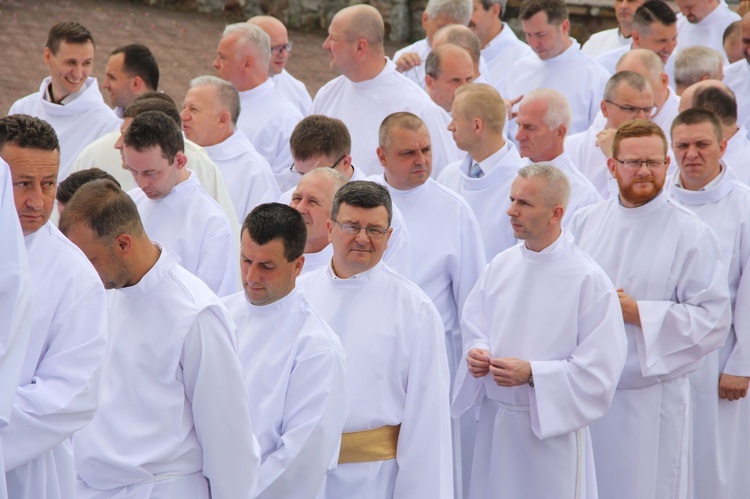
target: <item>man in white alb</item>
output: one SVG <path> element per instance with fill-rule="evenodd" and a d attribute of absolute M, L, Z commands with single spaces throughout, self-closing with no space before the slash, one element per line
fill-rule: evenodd
<path fill-rule="evenodd" d="M 618 182 L 619 196 L 578 211 L 569 226 L 577 244 L 603 268 L 617 289 L 628 342 L 627 359 L 610 410 L 590 426 L 599 494 L 609 499 L 660 499 L 666 497 L 687 497 L 690 477 L 690 388 L 687 375 L 698 369 L 704 357 L 725 343 L 731 320 L 729 290 L 720 247 L 710 227 L 689 211 L 679 206 L 662 190 L 667 174 L 667 142 L 661 129 L 654 123 L 644 120 L 633 120 L 620 125 L 614 138 L 612 156 L 606 164 Z"/>
<path fill-rule="evenodd" d="M 301 277 L 300 283 L 308 300 L 341 339 L 347 356 L 347 388 L 349 411 L 342 437 L 338 468 L 328 476 L 322 498 L 426 498 L 445 499 L 454 497 L 452 474 L 451 429 L 449 411 L 449 375 L 442 322 L 439 314 L 427 295 L 413 283 L 383 264 L 382 259 L 391 231 L 391 200 L 386 188 L 373 182 L 353 181 L 340 188 L 335 196 L 327 226 L 334 253 L 329 264 Z"/>
<path fill-rule="evenodd" d="M 677 52 L 692 46 L 705 46 L 723 53 L 723 34 L 727 27 L 735 21 L 740 20 L 740 16 L 730 8 L 724 0 L 674 0 L 680 10 L 677 23 L 679 35 Z"/>
<path fill-rule="evenodd" d="M 239 287 L 239 271 L 236 259 L 235 241 L 229 221 L 219 206 L 204 190 L 188 166 L 182 135 L 176 123 L 165 114 L 157 111 L 148 111 L 133 119 L 123 139 L 123 155 L 127 169 L 132 173 L 138 187 L 128 192 L 137 204 L 144 227 L 150 235 L 179 256 L 183 267 L 200 278 L 220 297 L 236 292 Z"/>
<path fill-rule="evenodd" d="M 101 404 L 91 423 L 73 436 L 77 481 L 76 499 L 183 497 L 206 499 L 213 497 L 248 497 L 257 479 L 259 455 L 252 428 L 242 370 L 236 351 L 236 327 L 219 299 L 202 281 L 179 265 L 179 257 L 167 247 L 152 241 L 144 230 L 135 202 L 111 180 L 95 180 L 80 187 L 68 203 L 60 219 L 60 228 L 92 262 L 107 290 L 108 342 L 105 373 L 102 377 Z"/>
<path fill-rule="evenodd" d="M 748 324 L 734 322 L 724 346 L 706 356 L 703 365 L 689 376 L 691 386 L 693 479 L 694 497 L 712 497 L 718 499 L 730 499 L 742 497 L 750 487 L 750 477 L 745 468 L 750 456 L 750 429 L 746 423 L 750 417 L 750 399 L 746 398 L 750 376 L 750 357 L 747 346 L 750 339 Z M 722 124 L 715 114 L 705 109 L 688 109 L 677 116 L 672 127 L 672 145 L 679 168 L 670 178 L 670 194 L 673 199 L 699 216 L 715 231 L 722 253 L 722 258 L 727 271 L 734 318 L 738 308 L 745 308 L 750 298 L 747 294 L 748 285 L 741 282 L 750 280 L 750 188 L 736 180 L 732 171 L 721 161 L 727 142 L 722 136 Z"/>
<path fill-rule="evenodd" d="M 88 29 L 76 22 L 63 22 L 55 25 L 50 30 L 43 54 L 43 59 L 51 74 L 42 81 L 39 91 L 16 101 L 11 107 L 8 114 L 25 114 L 37 117 L 50 123 L 55 130 L 60 142 L 60 158 L 59 181 L 66 177 L 72 163 L 84 147 L 98 138 L 117 129 L 120 120 L 104 102 L 96 78 L 89 76 L 93 69 L 95 50 L 93 37 Z"/>
<path fill-rule="evenodd" d="M 606 413 L 611 401 L 626 357 L 626 341 L 616 291 L 604 271 L 576 246 L 570 233 L 560 228 L 570 190 L 565 174 L 550 164 L 533 164 L 520 169 L 511 189 L 511 204 L 504 219 L 523 243 L 501 253 L 488 264 L 465 303 L 462 326 L 466 362 L 462 364 L 456 381 L 452 412 L 454 417 L 479 406 L 479 421 L 469 499 L 490 499 L 500 495 L 517 498 L 556 499 L 598 496 L 588 425 Z"/>
<path fill-rule="evenodd" d="M 150 49 L 144 45 L 138 44 L 129 44 L 115 49 L 110 53 L 102 86 L 109 93 L 109 99 L 114 108 L 115 113 L 118 117 L 122 117 L 122 112 L 137 96 L 148 92 L 157 91 L 160 76 L 158 64 Z"/>
<path fill-rule="evenodd" d="M 278 200 L 280 193 L 272 170 L 269 164 L 256 150 L 252 143 L 236 125 L 240 110 L 240 102 L 238 92 L 230 83 L 213 76 L 206 75 L 191 80 L 180 115 L 182 122 L 182 128 L 186 138 L 203 147 L 211 159 L 218 167 L 230 191 L 237 219 L 242 220 L 257 205 Z"/>
<path fill-rule="evenodd" d="M 296 287 L 296 281 L 305 263 L 305 224 L 297 210 L 278 203 L 258 205 L 247 217 L 242 226 L 240 262 L 244 291 L 225 298 L 224 302 L 238 327 L 238 352 L 245 374 L 253 427 L 261 448 L 261 464 L 253 497 L 270 499 L 314 497 L 323 482 L 329 465 L 337 461 L 341 435 L 347 415 L 345 353 L 338 337 L 306 300 L 301 289 Z"/>
<path fill-rule="evenodd" d="M 741 33 L 742 47 L 744 59 L 736 62 L 726 68 L 723 82 L 734 92 L 738 102 L 738 122 L 746 128 L 750 129 L 750 12 L 746 12 L 742 18 L 741 25 Z"/>
<path fill-rule="evenodd" d="M 614 0 L 614 11 L 618 26 L 614 28 L 603 30 L 592 34 L 581 48 L 582 52 L 592 58 L 593 58 L 620 47 L 629 46 L 631 42 L 634 29 L 633 26 L 634 14 L 639 7 L 644 3 L 643 0 Z"/>
<path fill-rule="evenodd" d="M 53 128 L 42 120 L 25 115 L 12 115 L 0 119 L 0 156 L 10 166 L 15 208 L 25 239 L 31 288 L 30 335 L 27 348 L 16 354 L 23 364 L 8 424 L 0 430 L 5 474 L 9 499 L 66 499 L 75 497 L 75 475 L 70 437 L 90 422 L 97 409 L 103 363 L 107 346 L 106 299 L 104 289 L 89 261 L 49 220 L 53 208 L 59 168 L 60 146 Z M 11 245 L 12 241 L 2 240 L 2 248 Z"/>

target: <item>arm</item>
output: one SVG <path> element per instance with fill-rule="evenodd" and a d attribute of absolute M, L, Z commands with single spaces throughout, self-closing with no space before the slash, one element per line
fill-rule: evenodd
<path fill-rule="evenodd" d="M 208 221 L 201 244 L 200 255 L 195 274 L 208 285 L 210 289 L 220 297 L 227 296 L 238 291 L 240 287 L 240 282 L 238 258 L 236 253 L 237 249 L 228 221 L 223 215 L 215 216 Z"/>
<path fill-rule="evenodd" d="M 397 71 L 402 73 L 422 64 L 422 60 L 418 53 L 414 52 L 406 52 L 401 54 L 395 62 Z"/>

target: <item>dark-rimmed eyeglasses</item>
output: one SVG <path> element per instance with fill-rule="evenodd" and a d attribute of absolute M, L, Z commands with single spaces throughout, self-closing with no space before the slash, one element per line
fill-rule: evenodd
<path fill-rule="evenodd" d="M 287 53 L 291 52 L 293 44 L 292 41 L 289 41 L 285 44 L 273 46 L 272 45 L 271 50 L 272 54 L 275 56 L 279 55 L 284 49 Z"/>
<path fill-rule="evenodd" d="M 363 229 L 365 231 L 367 236 L 372 239 L 381 239 L 385 237 L 388 232 L 388 229 L 366 228 L 356 225 L 352 224 L 340 223 L 334 219 L 330 220 L 339 227 L 345 234 L 357 236 Z"/>
<path fill-rule="evenodd" d="M 605 103 L 606 102 L 615 106 L 621 110 L 633 116 L 637 115 L 639 112 L 643 112 L 646 117 L 651 117 L 658 107 L 654 106 L 642 107 L 628 106 L 624 106 L 617 103 L 611 100 L 605 99 Z"/>
<path fill-rule="evenodd" d="M 615 158 L 613 159 L 627 168 L 635 170 L 640 169 L 644 165 L 650 170 L 655 170 L 663 166 L 666 162 L 666 160 L 644 160 L 634 159 L 622 160 Z"/>

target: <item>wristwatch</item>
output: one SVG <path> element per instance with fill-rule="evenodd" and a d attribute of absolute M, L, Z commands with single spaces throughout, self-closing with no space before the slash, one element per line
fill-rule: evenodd
<path fill-rule="evenodd" d="M 528 385 L 533 388 L 534 386 L 533 373 L 529 375 L 528 381 Z"/>

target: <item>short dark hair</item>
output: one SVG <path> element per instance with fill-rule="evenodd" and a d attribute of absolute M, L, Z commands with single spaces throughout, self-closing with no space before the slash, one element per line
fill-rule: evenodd
<path fill-rule="evenodd" d="M 174 161 L 176 154 L 184 151 L 184 141 L 181 130 L 174 120 L 164 113 L 157 111 L 147 111 L 134 118 L 124 137 L 124 145 L 140 152 L 159 146 L 163 155 L 170 163 Z"/>
<path fill-rule="evenodd" d="M 330 218 L 334 220 L 337 218 L 341 204 L 345 204 L 356 207 L 369 209 L 381 206 L 385 207 L 388 213 L 388 225 L 390 226 L 392 219 L 392 204 L 391 197 L 387 189 L 381 185 L 371 181 L 351 181 L 338 189 L 334 197 L 332 205 Z"/>
<path fill-rule="evenodd" d="M 52 126 L 45 121 L 25 114 L 8 115 L 0 119 L 0 151 L 8 144 L 18 147 L 43 150 L 48 151 L 60 150 L 59 140 Z"/>
<path fill-rule="evenodd" d="M 288 262 L 295 260 L 301 256 L 304 252 L 307 236 L 307 230 L 303 217 L 297 210 L 286 205 L 274 202 L 258 205 L 248 214 L 242 225 L 241 234 L 245 231 L 256 244 L 263 245 L 280 238 L 284 248 L 284 256 Z"/>
<path fill-rule="evenodd" d="M 137 237 L 144 236 L 145 233 L 136 204 L 129 195 L 122 190 L 115 182 L 105 179 L 90 181 L 80 187 L 66 204 L 60 218 L 59 229 L 66 235 L 74 225 L 82 224 L 90 228 L 99 240 L 107 242 L 113 239 L 119 234 L 126 233 Z"/>
<path fill-rule="evenodd" d="M 652 24 L 657 22 L 665 26 L 671 26 L 675 24 L 677 20 L 676 15 L 672 9 L 662 0 L 649 0 L 636 9 L 634 14 L 632 23 L 634 28 L 640 32 L 648 29 Z"/>
<path fill-rule="evenodd" d="M 569 10 L 564 0 L 523 0 L 519 13 L 519 18 L 523 21 L 528 20 L 539 12 L 546 12 L 549 24 L 558 25 L 569 18 Z"/>
<path fill-rule="evenodd" d="M 741 21 L 739 20 L 728 25 L 723 34 L 722 43 L 725 43 L 728 38 L 737 34 L 741 34 Z"/>
<path fill-rule="evenodd" d="M 120 183 L 111 175 L 105 171 L 95 167 L 78 171 L 71 174 L 57 185 L 56 200 L 63 204 L 67 204 L 78 189 L 85 184 L 95 180 L 106 179 L 111 181 L 121 187 Z"/>
<path fill-rule="evenodd" d="M 333 160 L 351 153 L 351 136 L 345 124 L 340 120 L 322 115 L 310 115 L 301 120 L 295 127 L 290 138 L 290 148 L 295 159 L 299 161 L 304 161 L 316 156 L 321 155 Z"/>
<path fill-rule="evenodd" d="M 738 114 L 737 102 L 734 93 L 729 89 L 725 89 L 717 87 L 708 87 L 697 91 L 694 95 L 691 107 L 709 110 L 716 114 L 723 125 L 730 126 L 737 122 Z"/>
<path fill-rule="evenodd" d="M 507 0 L 480 0 L 482 8 L 486 11 L 490 9 L 492 5 L 497 4 L 501 5 L 501 9 L 498 14 L 498 18 L 502 19 L 505 14 L 507 5 Z"/>
<path fill-rule="evenodd" d="M 180 127 L 182 126 L 180 115 L 175 105 L 171 104 L 168 99 L 153 97 L 147 98 L 137 98 L 128 106 L 123 110 L 122 118 L 134 118 L 146 112 L 155 111 L 161 112 L 169 117 Z"/>
<path fill-rule="evenodd" d="M 710 123 L 719 143 L 723 140 L 723 131 L 720 119 L 715 113 L 707 109 L 702 109 L 693 107 L 695 108 L 690 108 L 677 115 L 673 121 L 670 130 L 670 134 L 673 134 L 674 129 L 678 126 L 683 125 L 694 125 L 706 123 Z"/>
<path fill-rule="evenodd" d="M 82 25 L 76 22 L 62 22 L 53 26 L 49 32 L 46 46 L 52 53 L 56 55 L 62 42 L 73 44 L 84 44 L 89 42 L 95 45 L 93 37 L 90 31 Z"/>
<path fill-rule="evenodd" d="M 121 53 L 124 57 L 122 70 L 131 77 L 138 76 L 143 80 L 147 88 L 157 91 L 160 73 L 157 61 L 149 48 L 141 44 L 129 44 L 115 49 L 111 52 L 110 57 Z"/>

